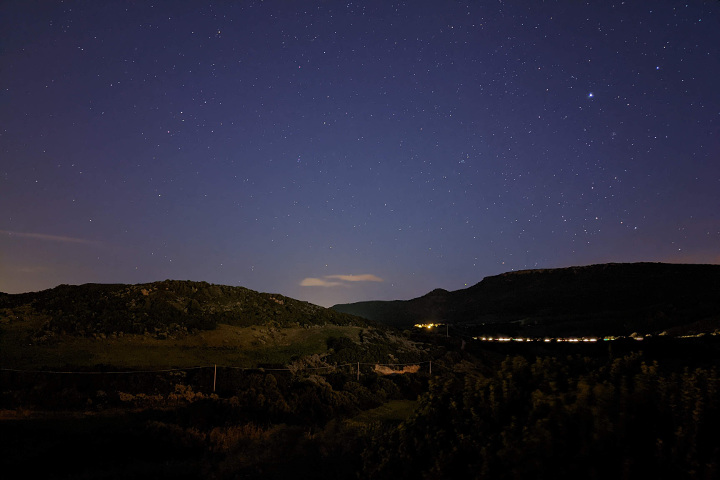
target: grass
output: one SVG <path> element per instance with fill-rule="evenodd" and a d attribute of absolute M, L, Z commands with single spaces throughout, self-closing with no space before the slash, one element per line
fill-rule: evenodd
<path fill-rule="evenodd" d="M 228 366 L 253 367 L 263 363 L 286 364 L 298 356 L 327 352 L 326 342 L 329 337 L 347 337 L 357 341 L 361 327 L 331 326 L 308 328 L 299 327 L 283 328 L 268 328 L 263 326 L 241 327 L 220 324 L 216 329 L 176 338 L 160 339 L 143 335 L 126 335 L 122 337 L 99 339 L 71 336 L 58 337 L 48 344 L 31 344 L 29 338 L 34 326 L 25 321 L 1 325 L 0 337 L 0 367 L 27 369 L 37 368 L 86 367 L 105 365 L 124 368 L 160 368 L 201 366 L 214 364 Z"/>

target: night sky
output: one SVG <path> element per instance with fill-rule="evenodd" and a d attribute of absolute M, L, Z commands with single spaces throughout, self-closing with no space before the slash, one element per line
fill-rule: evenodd
<path fill-rule="evenodd" d="M 166 279 L 195 280 L 279 293 L 321 305 L 375 299 L 409 299 L 439 288 L 454 290 L 477 283 L 483 277 L 513 270 L 617 262 L 720 263 L 720 2 L 708 1 L 381 1 L 95 2 L 17 1 L 0 2 L 0 292 L 15 293 L 79 283 L 141 283 Z"/>

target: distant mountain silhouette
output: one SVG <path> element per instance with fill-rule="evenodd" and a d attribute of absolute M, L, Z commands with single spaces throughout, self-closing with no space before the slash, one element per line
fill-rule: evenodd
<path fill-rule="evenodd" d="M 7 321 L 39 320 L 39 330 L 46 332 L 86 335 L 119 332 L 141 334 L 146 333 L 213 329 L 219 323 L 240 326 L 263 325 L 287 326 L 296 325 L 304 326 L 329 324 L 366 326 L 367 322 L 363 319 L 276 294 L 262 293 L 240 287 L 217 285 L 201 282 L 168 280 L 159 282 L 135 285 L 107 284 L 64 285 L 38 292 L 19 294 L 0 293 L 0 319 Z"/>
<path fill-rule="evenodd" d="M 634 332 L 661 333 L 711 332 L 720 328 L 720 265 L 644 263 L 613 263 L 568 268 L 516 271 L 488 277 L 470 288 L 449 292 L 439 288 L 421 297 L 405 301 L 373 301 L 334 305 L 332 309 L 404 329 L 418 323 L 443 323 L 470 328 L 475 332 L 539 335 L 559 334 L 590 335 L 626 335 Z"/>

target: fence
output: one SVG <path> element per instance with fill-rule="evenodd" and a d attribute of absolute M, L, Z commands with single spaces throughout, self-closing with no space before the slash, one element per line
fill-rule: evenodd
<path fill-rule="evenodd" d="M 357 362 L 319 366 L 297 366 L 282 368 L 266 367 L 242 367 L 227 365 L 209 365 L 179 368 L 132 370 L 73 370 L 38 370 L 7 368 L 0 368 L 1 380 L 0 384 L 3 390 L 12 390 L 13 386 L 28 385 L 36 382 L 53 385 L 60 389 L 67 385 L 63 380 L 69 377 L 77 377 L 75 384 L 83 385 L 89 389 L 102 387 L 102 377 L 114 377 L 112 381 L 114 389 L 120 387 L 130 391 L 135 390 L 159 389 L 163 390 L 172 389 L 177 381 L 206 389 L 212 384 L 212 393 L 217 391 L 223 379 L 228 380 L 230 372 L 257 373 L 271 373 L 286 372 L 292 374 L 312 372 L 320 374 L 328 374 L 350 370 L 360 380 L 361 372 L 370 370 L 374 375 L 411 374 L 419 373 L 426 365 L 428 375 L 432 375 L 432 361 L 403 363 Z"/>

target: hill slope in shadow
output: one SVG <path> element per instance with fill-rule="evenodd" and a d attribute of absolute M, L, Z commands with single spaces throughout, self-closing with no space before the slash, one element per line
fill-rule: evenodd
<path fill-rule="evenodd" d="M 551 269 L 525 270 L 488 277 L 469 288 L 450 292 L 438 289 L 418 298 L 405 301 L 374 301 L 335 305 L 334 310 L 359 316 L 388 325 L 403 328 L 419 323 L 446 323 L 471 327 L 476 332 L 540 335 L 561 334 L 586 335 L 625 335 L 633 332 L 654 333 L 711 332 L 720 327 L 720 265 L 644 263 L 618 263 Z"/>

